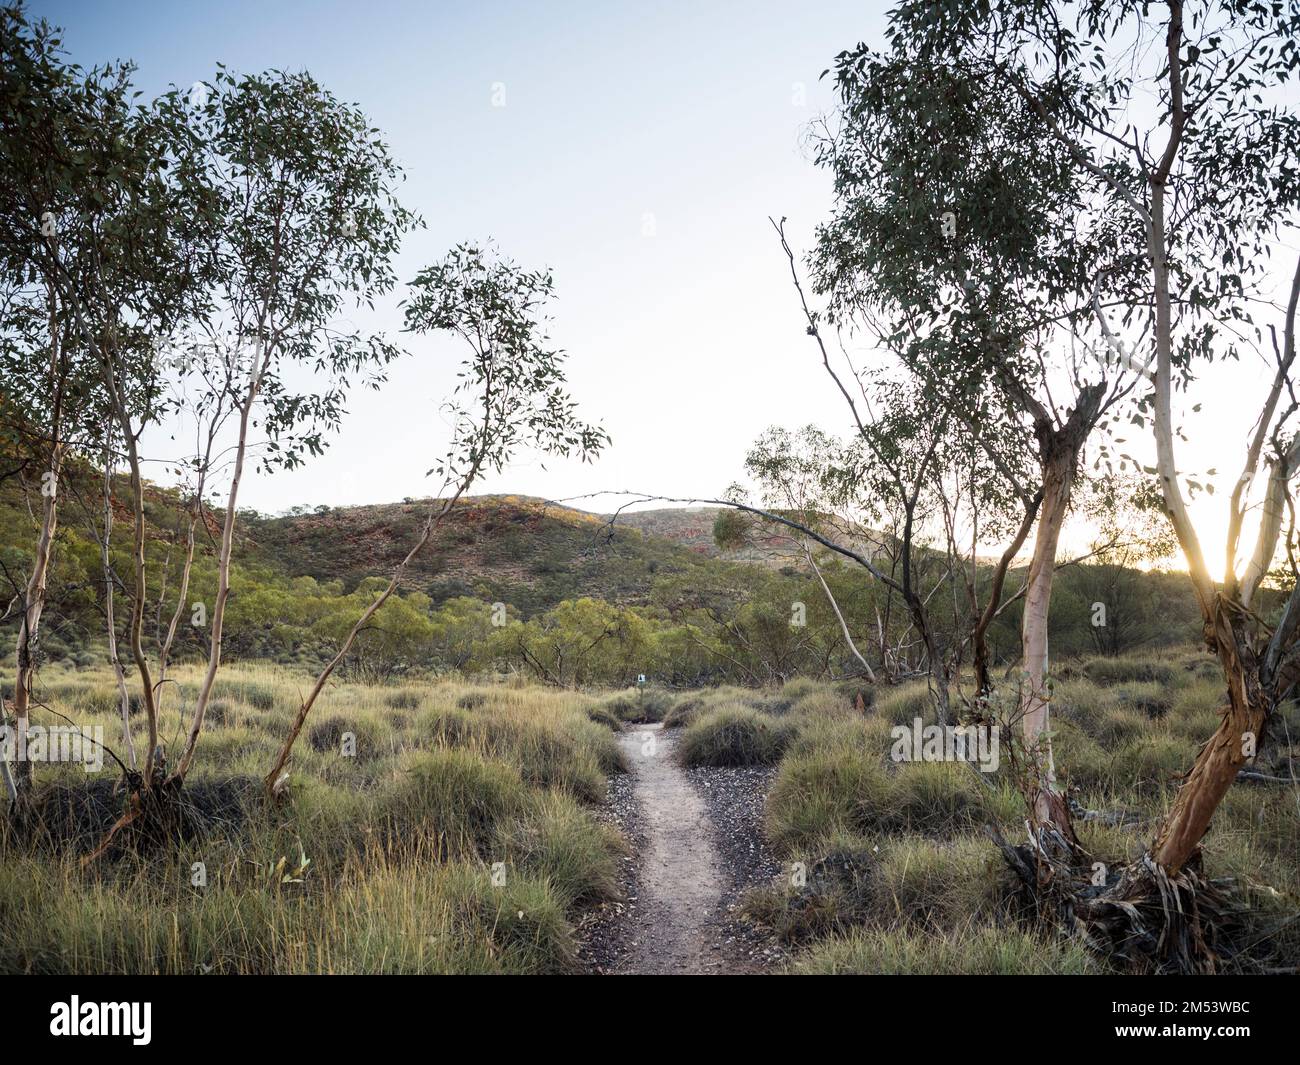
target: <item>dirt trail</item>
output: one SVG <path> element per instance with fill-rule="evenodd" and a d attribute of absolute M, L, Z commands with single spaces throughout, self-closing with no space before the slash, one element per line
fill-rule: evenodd
<path fill-rule="evenodd" d="M 636 927 L 631 931 L 632 947 L 616 971 L 626 974 L 719 974 L 730 968 L 717 949 L 712 925 L 724 891 L 724 876 L 706 805 L 673 756 L 677 736 L 658 725 L 640 725 L 623 734 L 619 739 L 632 767 L 634 794 L 642 814 L 645 845 L 639 876 L 639 901 Z"/>

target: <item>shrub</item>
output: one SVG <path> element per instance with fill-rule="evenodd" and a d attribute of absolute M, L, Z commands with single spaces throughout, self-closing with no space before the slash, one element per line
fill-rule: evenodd
<path fill-rule="evenodd" d="M 845 703 L 856 710 L 857 701 L 860 695 L 864 710 L 868 710 L 875 705 L 879 693 L 878 686 L 865 680 L 848 680 L 839 682 L 834 686 Z"/>
<path fill-rule="evenodd" d="M 443 746 L 456 746 L 465 744 L 473 734 L 474 729 L 472 716 L 464 710 L 459 708 L 459 700 L 456 708 L 431 708 L 420 713 L 417 717 L 415 725 L 418 734 L 427 737 L 437 744 Z"/>
<path fill-rule="evenodd" d="M 355 740 L 355 755 L 359 760 L 375 755 L 381 741 L 381 731 L 377 722 L 370 717 L 334 715 L 320 720 L 308 729 L 308 741 L 313 750 L 322 753 L 341 754 L 344 737 L 350 734 Z"/>
<path fill-rule="evenodd" d="M 774 845 L 787 852 L 814 845 L 819 838 L 836 832 L 854 834 L 864 826 L 868 832 L 875 831 L 875 819 L 884 812 L 889 782 L 880 751 L 863 749 L 860 736 L 841 734 L 824 745 L 792 751 L 782 762 L 768 798 L 765 815 L 768 835 Z"/>
<path fill-rule="evenodd" d="M 942 841 L 908 835 L 873 845 L 861 837 L 838 834 L 819 845 L 819 857 L 807 862 L 804 885 L 760 889 L 747 897 L 743 907 L 750 918 L 773 929 L 786 942 L 802 942 L 815 937 L 845 933 L 862 924 L 904 925 L 942 930 L 994 916 L 1000 909 L 1006 876 L 995 850 L 983 838 L 964 836 Z"/>
<path fill-rule="evenodd" d="M 1172 704 L 1172 696 L 1155 684 L 1134 682 L 1102 687 L 1088 680 L 1080 679 L 1060 683 L 1054 692 L 1053 707 L 1058 721 L 1070 721 L 1107 749 L 1114 749 L 1152 731 L 1152 719 L 1162 716 Z"/>
<path fill-rule="evenodd" d="M 528 719 L 518 716 L 487 715 L 473 722 L 474 734 L 487 754 L 504 759 L 516 766 L 528 784 L 562 789 L 583 800 L 595 802 L 604 799 L 607 774 L 622 768 L 622 755 L 609 731 L 584 717 L 576 717 L 560 722 Z"/>
<path fill-rule="evenodd" d="M 74 705 L 79 711 L 90 714 L 103 715 L 120 713 L 120 704 L 118 691 L 110 687 L 102 686 L 93 686 L 83 691 L 74 701 Z"/>
<path fill-rule="evenodd" d="M 663 719 L 664 728 L 678 728 L 689 724 L 705 711 L 708 705 L 708 701 L 702 693 L 689 693 L 678 697 Z"/>
<path fill-rule="evenodd" d="M 617 898 L 620 894 L 619 859 L 626 850 L 621 838 L 611 827 L 602 824 L 565 795 L 552 793 L 538 797 L 528 815 L 511 818 L 499 830 L 499 844 L 524 869 L 550 883 L 559 899 L 568 907 Z"/>
<path fill-rule="evenodd" d="M 761 706 L 771 714 L 784 714 L 789 712 L 804 698 L 821 690 L 821 686 L 815 680 L 805 677 L 797 677 L 788 681 L 779 689 L 763 697 Z"/>
<path fill-rule="evenodd" d="M 1199 680 L 1176 693 L 1173 707 L 1162 723 L 1173 734 L 1201 743 L 1210 737 L 1218 726 L 1221 712 L 1227 700 L 1221 677 L 1216 680 Z M 1277 711 L 1280 720 L 1284 708 L 1280 706 Z"/>
<path fill-rule="evenodd" d="M 794 726 L 786 722 L 778 721 L 750 709 L 735 707 L 727 709 L 719 709 L 699 718 L 686 728 L 681 738 L 677 754 L 686 766 L 735 766 L 768 765 L 777 762 L 795 734 Z"/>
<path fill-rule="evenodd" d="M 946 840 L 904 836 L 890 841 L 882 850 L 876 897 L 877 915 L 882 920 L 895 920 L 940 931 L 964 924 L 974 919 L 991 918 L 1000 910 L 1006 876 L 1000 857 L 983 837 L 961 836 Z"/>
<path fill-rule="evenodd" d="M 572 971 L 576 963 L 576 943 L 561 900 L 550 883 L 531 876 L 508 876 L 504 886 L 494 886 L 488 874 L 454 867 L 451 874 L 462 879 L 457 894 L 457 921 L 460 933 L 471 942 L 485 941 L 499 958 L 503 971 L 529 975 L 559 974 Z"/>
<path fill-rule="evenodd" d="M 839 717 L 849 718 L 859 716 L 849 698 L 840 692 L 828 687 L 821 687 L 798 698 L 790 707 L 789 714 L 803 720 L 824 720 Z"/>
<path fill-rule="evenodd" d="M 213 699 L 208 703 L 205 713 L 207 722 L 214 726 L 221 726 L 231 724 L 234 719 L 232 704 L 227 700 L 221 699 Z"/>
<path fill-rule="evenodd" d="M 277 698 L 273 688 L 249 681 L 236 674 L 218 679 L 212 696 L 241 702 L 260 710 L 271 710 L 276 706 Z"/>
<path fill-rule="evenodd" d="M 615 732 L 622 730 L 622 720 L 604 704 L 593 704 L 586 707 L 585 711 L 589 719 Z"/>
<path fill-rule="evenodd" d="M 805 882 L 801 887 L 790 884 L 780 887 L 761 888 L 748 894 L 743 903 L 744 912 L 750 919 L 770 928 L 785 942 L 798 943 L 817 937 L 843 932 L 871 918 L 876 892 L 878 848 L 859 838 L 840 834 L 827 840 L 821 856 L 805 864 Z"/>
<path fill-rule="evenodd" d="M 980 819 L 984 797 L 974 771 L 967 764 L 914 762 L 900 765 L 891 776 L 884 821 L 891 831 L 901 830 L 943 834 L 977 823 Z"/>
<path fill-rule="evenodd" d="M 375 814 L 387 833 L 389 848 L 397 852 L 417 850 L 427 841 L 440 856 L 489 856 L 497 825 L 509 817 L 522 816 L 528 808 L 528 795 L 518 771 L 508 764 L 463 750 L 422 752 L 410 759 L 405 771 L 376 795 Z"/>
<path fill-rule="evenodd" d="M 1168 686 L 1153 682 L 1124 684 L 1117 689 L 1116 694 L 1120 703 L 1144 715 L 1149 719 L 1158 719 L 1164 717 L 1173 706 L 1176 693 Z"/>
<path fill-rule="evenodd" d="M 908 724 L 917 718 L 928 719 L 933 716 L 933 701 L 926 681 L 913 681 L 883 692 L 876 698 L 876 706 L 880 715 L 893 724 Z"/>
<path fill-rule="evenodd" d="M 1127 745 L 1118 752 L 1115 761 L 1116 779 L 1129 789 L 1148 794 L 1158 794 L 1172 787 L 1176 779 L 1189 769 L 1196 755 L 1196 746 L 1192 741 L 1169 735 L 1150 735 Z"/>
<path fill-rule="evenodd" d="M 1087 677 L 1099 684 L 1117 684 L 1129 682 L 1153 682 L 1170 688 L 1185 679 L 1174 667 L 1163 662 L 1141 657 L 1126 656 L 1113 658 L 1101 657 L 1090 660 L 1083 667 Z"/>
<path fill-rule="evenodd" d="M 663 720 L 673 704 L 672 696 L 662 690 L 647 688 L 633 688 L 617 693 L 605 700 L 603 707 L 621 721 L 633 723 L 655 723 Z"/>
<path fill-rule="evenodd" d="M 787 851 L 813 846 L 820 837 L 837 832 L 866 835 L 905 831 L 939 834 L 970 826 L 988 814 L 988 802 L 969 765 L 949 763 L 908 763 L 890 771 L 875 748 L 863 744 L 870 731 L 846 728 L 823 738 L 823 743 L 797 747 L 783 760 L 768 799 L 765 818 L 772 843 Z"/>

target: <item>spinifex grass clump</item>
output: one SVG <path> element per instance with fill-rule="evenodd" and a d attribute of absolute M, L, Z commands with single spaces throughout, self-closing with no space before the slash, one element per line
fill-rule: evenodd
<path fill-rule="evenodd" d="M 683 731 L 678 750 L 680 759 L 687 766 L 737 766 L 770 765 L 778 761 L 796 733 L 796 726 L 786 720 L 741 706 L 719 708 L 696 719 Z"/>
<path fill-rule="evenodd" d="M 982 926 L 971 928 L 958 927 L 938 935 L 927 932 L 864 929 L 825 941 L 799 957 L 789 971 L 801 975 L 1081 975 L 1104 971 L 1085 949 L 1077 945 L 1050 943 L 1026 931 Z"/>

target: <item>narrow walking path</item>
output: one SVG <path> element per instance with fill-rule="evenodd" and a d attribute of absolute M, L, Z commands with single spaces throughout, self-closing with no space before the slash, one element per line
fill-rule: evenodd
<path fill-rule="evenodd" d="M 726 959 L 719 953 L 711 928 L 724 892 L 724 878 L 706 805 L 673 756 L 677 736 L 657 724 L 634 726 L 619 738 L 631 765 L 634 795 L 642 813 L 645 848 L 639 873 L 639 902 L 631 948 L 616 970 L 625 974 L 715 974 L 729 971 Z"/>

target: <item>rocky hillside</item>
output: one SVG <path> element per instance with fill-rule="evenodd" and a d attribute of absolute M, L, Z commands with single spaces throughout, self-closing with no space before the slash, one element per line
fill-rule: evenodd
<path fill-rule="evenodd" d="M 778 530 L 768 532 L 760 528 L 753 529 L 747 545 L 732 549 L 722 549 L 715 544 L 713 532 L 715 520 L 725 509 L 717 506 L 655 509 L 623 513 L 618 519 L 618 525 L 637 529 L 648 535 L 672 541 L 692 552 L 710 558 L 719 558 L 729 561 L 757 562 L 777 568 L 797 563 L 799 556 L 796 546 Z"/>
<path fill-rule="evenodd" d="M 460 501 L 409 569 L 403 586 L 429 593 L 436 601 L 458 595 L 507 600 L 528 614 L 576 596 L 592 596 L 627 605 L 644 602 L 657 576 L 709 571 L 725 560 L 712 543 L 712 516 L 672 520 L 658 516 L 677 513 L 663 510 L 621 516 L 614 524 L 606 517 L 530 497 L 494 495 L 470 497 Z M 249 528 L 249 550 L 292 576 L 307 575 L 321 581 L 340 580 L 348 589 L 365 577 L 389 573 L 417 540 L 428 510 L 428 501 L 414 500 L 402 503 L 319 509 L 313 512 L 258 520 Z"/>

